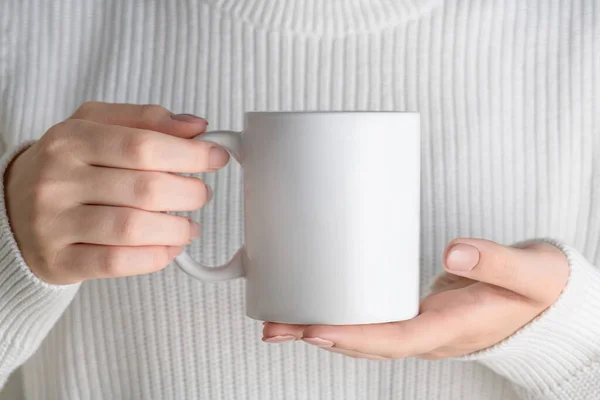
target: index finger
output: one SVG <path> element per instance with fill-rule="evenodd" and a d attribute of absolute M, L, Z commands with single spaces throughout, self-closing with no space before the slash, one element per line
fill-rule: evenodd
<path fill-rule="evenodd" d="M 214 144 L 198 140 L 184 139 L 153 131 L 126 127 L 105 125 L 89 121 L 72 119 L 63 122 L 68 130 L 73 133 L 70 137 L 70 149 L 80 160 L 89 165 L 139 170 L 172 172 L 179 173 L 195 173 L 213 171 L 226 165 L 229 159 L 228 152 Z"/>
<path fill-rule="evenodd" d="M 207 121 L 201 118 L 188 114 L 182 114 L 174 115 L 168 110 L 160 105 L 150 104 L 138 105 L 140 104 L 110 103 L 89 101 L 81 105 L 70 118 L 77 119 L 82 119 L 103 124 L 124 126 L 134 128 L 156 131 L 183 138 L 191 138 L 205 131 L 207 126 Z"/>
<path fill-rule="evenodd" d="M 442 316 L 442 312 L 434 310 L 424 312 L 411 320 L 390 323 L 367 325 L 337 326 L 310 326 L 304 330 L 302 339 L 309 343 L 324 347 L 349 350 L 361 353 L 392 359 L 404 358 L 430 352 L 445 343 L 449 342 L 457 335 L 456 320 Z"/>
<path fill-rule="evenodd" d="M 410 320 L 382 324 L 341 326 L 315 325 L 308 326 L 271 323 L 265 324 L 263 340 L 267 342 L 278 342 L 280 338 L 300 338 L 309 343 L 320 347 L 346 350 L 358 353 L 393 359 L 419 355 L 428 352 L 449 341 L 457 334 L 456 321 L 441 315 L 441 311 L 431 310 L 425 312 Z"/>

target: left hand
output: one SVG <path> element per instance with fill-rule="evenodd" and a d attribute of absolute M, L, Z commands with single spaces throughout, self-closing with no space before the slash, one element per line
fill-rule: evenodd
<path fill-rule="evenodd" d="M 421 302 L 419 315 L 411 320 L 381 324 L 341 326 L 314 325 L 310 326 L 266 323 L 263 331 L 264 341 L 273 343 L 300 339 L 329 351 L 353 357 L 382 360 L 415 357 L 427 359 L 438 359 L 469 354 L 492 346 L 510 336 L 535 318 L 555 302 L 565 287 L 569 274 L 568 262 L 562 251 L 551 245 L 543 242 L 531 242 L 522 248 L 510 247 L 479 239 L 457 239 L 450 243 L 444 255 L 444 273 L 434 283 L 431 294 Z"/>

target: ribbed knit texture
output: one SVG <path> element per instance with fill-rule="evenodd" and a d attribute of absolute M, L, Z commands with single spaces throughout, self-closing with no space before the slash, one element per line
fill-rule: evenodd
<path fill-rule="evenodd" d="M 447 242 L 458 236 L 481 237 L 508 244 L 527 239 L 550 238 L 567 253 L 573 269 L 567 290 L 553 307 L 513 337 L 469 360 L 375 362 L 345 358 L 299 343 L 268 345 L 260 342 L 261 323 L 244 317 L 244 281 L 203 286 L 172 266 L 149 276 L 83 282 L 71 302 L 76 287 L 59 288 L 44 284 L 28 272 L 11 235 L 4 211 L 1 215 L 0 262 L 0 383 L 18 365 L 25 399 L 418 399 L 515 399 L 520 398 L 593 399 L 600 393 L 600 274 L 594 265 L 600 265 L 600 146 L 600 4 L 594 0 L 346 0 L 249 0 L 167 1 L 24 0 L 0 2 L 0 131 L 6 152 L 41 135 L 86 100 L 161 104 L 176 112 L 190 112 L 207 117 L 211 129 L 241 129 L 245 110 L 418 110 L 422 116 L 422 291 L 425 296 L 431 278 L 441 271 L 441 256 Z M 216 193 L 212 204 L 192 216 L 203 224 L 203 237 L 190 248 L 194 256 L 215 264 L 225 261 L 242 242 L 242 174 L 234 163 L 221 172 L 203 177 Z"/>
<path fill-rule="evenodd" d="M 70 303 L 79 285 L 58 286 L 46 284 L 33 275 L 25 263 L 19 251 L 11 231 L 6 214 L 3 185 L 0 189 L 0 229 L 1 234 L 0 241 L 0 297 L 0 385 L 2 385 L 13 367 L 22 363 L 36 350 L 40 343 L 46 336 L 62 312 Z M 0 173 L 4 174 L 6 163 L 14 154 L 18 153 L 30 143 L 26 142 L 6 154 L 0 160 Z"/>

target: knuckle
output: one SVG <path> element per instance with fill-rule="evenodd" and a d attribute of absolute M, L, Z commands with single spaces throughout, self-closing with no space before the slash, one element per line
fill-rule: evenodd
<path fill-rule="evenodd" d="M 136 212 L 132 211 L 124 211 L 120 216 L 115 219 L 114 224 L 114 232 L 116 236 L 121 240 L 127 242 L 134 241 L 138 237 L 138 233 L 142 224 L 141 220 L 141 216 Z"/>
<path fill-rule="evenodd" d="M 41 157 L 55 157 L 65 153 L 64 151 L 68 144 L 71 132 L 73 132 L 75 123 L 71 120 L 66 120 L 51 127 L 46 133 L 40 142 L 41 146 Z"/>
<path fill-rule="evenodd" d="M 147 172 L 139 175 L 133 186 L 133 194 L 136 202 L 144 207 L 152 207 L 157 205 L 161 192 L 162 178 L 160 173 Z"/>
<path fill-rule="evenodd" d="M 148 167 L 151 165 L 154 157 L 154 151 L 151 138 L 147 135 L 142 133 L 131 135 L 124 140 L 122 152 L 124 157 L 130 159 L 141 168 Z"/>
<path fill-rule="evenodd" d="M 126 264 L 126 255 L 123 249 L 116 247 L 108 246 L 102 254 L 101 258 L 99 261 L 99 268 L 102 274 L 108 276 L 119 276 L 123 269 L 123 265 Z"/>
<path fill-rule="evenodd" d="M 39 152 L 38 156 L 43 163 L 55 159 L 64 159 L 66 155 L 69 155 L 76 151 L 76 143 L 79 143 L 78 139 L 81 134 L 85 134 L 93 129 L 93 123 L 91 122 L 78 119 L 69 119 L 52 126 L 39 141 Z"/>
<path fill-rule="evenodd" d="M 65 185 L 65 179 L 60 173 L 60 171 L 53 171 L 52 167 L 36 169 L 33 173 L 30 189 L 30 204 L 32 208 L 32 213 L 31 218 L 43 215 L 47 209 L 56 209 L 64 204 L 66 188 L 67 190 L 69 185 Z"/>
<path fill-rule="evenodd" d="M 165 107 L 155 104 L 147 104 L 139 106 L 139 110 L 140 114 L 140 119 L 147 121 L 153 121 L 161 118 L 166 115 L 170 115 L 170 113 Z"/>
<path fill-rule="evenodd" d="M 73 115 L 73 117 L 82 118 L 91 115 L 94 111 L 96 109 L 100 106 L 101 102 L 93 101 L 86 101 L 80 105 Z"/>
<path fill-rule="evenodd" d="M 71 120 L 64 120 L 50 127 L 46 132 L 42 140 L 49 140 L 54 138 L 63 134 L 63 132 L 69 130 L 71 126 Z"/>
<path fill-rule="evenodd" d="M 33 183 L 32 188 L 32 204 L 34 211 L 42 211 L 51 199 L 56 197 L 57 188 L 55 183 L 51 179 L 47 178 L 45 174 L 40 172 Z"/>

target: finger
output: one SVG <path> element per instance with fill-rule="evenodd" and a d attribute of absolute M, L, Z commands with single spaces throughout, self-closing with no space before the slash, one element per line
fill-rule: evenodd
<path fill-rule="evenodd" d="M 139 210 L 131 208 L 89 205 L 81 205 L 67 211 L 60 215 L 58 225 L 63 227 L 67 243 L 83 243 L 105 245 L 136 246 L 153 245 L 163 245 L 178 246 L 188 244 L 192 238 L 199 236 L 199 228 L 198 224 L 180 216 Z"/>
<path fill-rule="evenodd" d="M 366 359 L 371 360 L 376 360 L 380 361 L 385 360 L 391 360 L 384 357 L 368 354 L 362 353 L 355 351 L 336 348 L 330 347 L 332 348 L 323 348 L 323 350 L 342 355 L 354 358 Z"/>
<path fill-rule="evenodd" d="M 324 348 L 342 349 L 356 353 L 373 355 L 389 359 L 428 355 L 440 357 L 463 355 L 495 344 L 512 334 L 533 319 L 539 312 L 539 306 L 519 295 L 506 289 L 479 282 L 462 288 L 445 291 L 429 296 L 421 302 L 421 314 L 411 320 L 385 324 L 346 326 L 311 326 L 304 330 L 302 339 L 308 343 Z"/>
<path fill-rule="evenodd" d="M 452 290 L 462 288 L 473 284 L 477 282 L 477 281 L 445 272 L 443 272 L 436 277 L 430 289 L 431 293 L 438 293 L 444 291 Z"/>
<path fill-rule="evenodd" d="M 483 282 L 499 286 L 535 300 L 555 300 L 564 287 L 568 276 L 568 266 L 567 261 L 560 251 L 553 246 L 544 244 L 526 248 L 507 247 L 490 241 L 477 239 L 458 239 L 450 243 L 444 255 L 444 268 L 450 273 Z"/>
<path fill-rule="evenodd" d="M 80 133 L 66 137 L 62 144 L 68 152 L 76 155 L 80 160 L 89 165 L 141 170 L 173 172 L 180 173 L 196 173 L 216 170 L 226 165 L 229 159 L 228 153 L 223 149 L 211 143 L 199 140 L 192 140 L 179 138 L 152 131 L 125 127 L 115 127 L 82 120 L 68 120 L 60 124 L 66 131 Z"/>
<path fill-rule="evenodd" d="M 84 204 L 122 206 L 136 208 L 151 211 L 190 211 L 198 209 L 210 200 L 211 191 L 200 179 L 159 172 L 138 171 L 99 167 L 88 167 L 82 175 L 81 180 L 82 184 L 78 187 L 81 191 L 80 202 Z"/>
<path fill-rule="evenodd" d="M 391 323 L 367 325 L 339 326 L 311 326 L 305 329 L 303 335 L 303 340 L 318 347 L 342 349 L 393 359 L 408 357 L 428 352 L 451 340 L 459 332 L 458 319 L 449 317 L 442 311 L 433 310 L 424 312 L 413 319 L 405 321 Z"/>
<path fill-rule="evenodd" d="M 62 249 L 57 255 L 56 264 L 66 271 L 73 281 L 77 282 L 86 279 L 131 276 L 145 274 L 157 271 L 165 267 L 179 254 L 184 250 L 182 246 L 148 246 L 136 247 L 108 246 L 85 244 L 73 244 Z"/>
<path fill-rule="evenodd" d="M 544 308 L 535 302 L 513 291 L 497 286 L 478 282 L 461 289 L 443 292 L 430 296 L 422 301 L 421 308 L 427 310 L 432 309 L 443 310 L 447 318 L 453 319 L 455 338 L 450 341 L 446 341 L 436 348 L 424 353 L 418 356 L 432 359 L 463 355 L 495 345 L 513 334 L 537 316 Z"/>
<path fill-rule="evenodd" d="M 117 125 L 160 132 L 183 138 L 191 138 L 206 131 L 207 124 L 207 120 L 190 114 L 173 114 L 168 110 L 162 106 L 150 104 L 144 105 L 115 103 L 93 102 L 86 102 L 80 106 L 71 118 L 78 119 L 84 119 L 102 124 Z"/>
<path fill-rule="evenodd" d="M 306 327 L 306 325 L 283 324 L 279 323 L 266 322 L 263 328 L 263 341 L 268 342 L 275 343 L 283 340 L 283 338 L 287 338 L 291 340 L 300 339 L 302 336 L 303 331 Z"/>

